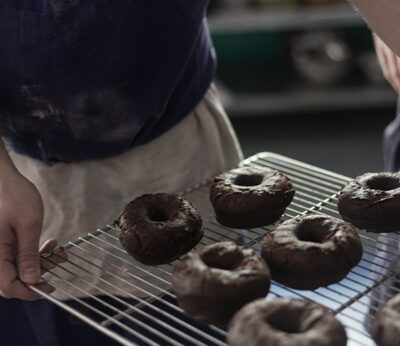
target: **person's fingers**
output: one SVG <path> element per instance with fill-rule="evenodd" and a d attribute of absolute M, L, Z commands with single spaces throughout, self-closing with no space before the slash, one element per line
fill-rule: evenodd
<path fill-rule="evenodd" d="M 9 229 L 2 229 L 0 232 L 1 237 L 0 242 L 0 290 L 3 296 L 8 297 L 14 295 L 13 289 L 14 285 L 13 283 L 18 280 L 18 276 L 15 264 L 14 263 L 14 246 L 15 240 L 14 233 Z"/>
<path fill-rule="evenodd" d="M 41 275 L 42 275 L 49 271 L 53 269 L 59 264 L 66 262 L 67 256 L 62 252 L 46 257 L 42 257 L 40 260 L 41 271 Z"/>
<path fill-rule="evenodd" d="M 11 232 L 6 230 L 1 230 L 1 235 L 2 237 L 0 244 L 0 290 L 3 295 L 7 296 L 11 294 L 12 284 L 18 277 L 16 269 L 14 264 L 13 257 L 13 249 L 12 242 L 10 242 L 11 239 L 6 240 L 2 238 L 8 238 Z"/>
<path fill-rule="evenodd" d="M 52 252 L 58 247 L 58 241 L 55 239 L 49 239 L 41 246 L 40 250 L 40 254 L 44 254 Z M 53 256 L 59 259 L 56 259 L 57 263 L 59 263 L 63 262 L 68 259 L 67 253 L 63 250 L 62 249 L 58 249 L 55 254 L 50 256 L 51 257 Z"/>
<path fill-rule="evenodd" d="M 8 286 L 5 290 L 1 290 L 2 295 L 6 298 L 16 298 L 25 300 L 32 301 L 42 298 L 41 295 L 31 290 L 25 285 L 17 279 Z M 46 282 L 41 282 L 33 286 L 43 292 L 47 294 L 52 294 L 56 289 Z"/>
<path fill-rule="evenodd" d="M 388 60 L 386 55 L 386 51 L 382 45 L 379 41 L 376 41 L 376 50 L 379 64 L 380 64 L 382 71 L 386 79 L 390 78 L 389 77 Z"/>
<path fill-rule="evenodd" d="M 58 244 L 57 240 L 55 239 L 48 239 L 40 248 L 39 252 L 42 254 L 50 252 L 56 248 Z"/>
<path fill-rule="evenodd" d="M 0 291 L 3 296 L 7 298 L 17 298 L 27 300 L 35 300 L 40 298 L 41 296 L 32 291 L 19 280 L 16 268 L 14 263 L 12 247 L 9 245 L 0 244 Z M 52 293 L 55 289 L 47 283 L 43 282 L 38 284 L 34 286 L 46 293 Z"/>
<path fill-rule="evenodd" d="M 17 242 L 17 261 L 19 277 L 24 283 L 33 285 L 39 282 L 40 276 L 40 267 L 39 244 L 39 237 L 42 225 L 40 221 L 32 221 L 16 230 Z"/>
<path fill-rule="evenodd" d="M 400 92 L 400 78 L 399 59 L 397 55 L 392 52 L 390 52 L 387 56 L 388 61 L 388 65 L 389 81 L 393 88 L 398 92 Z"/>
<path fill-rule="evenodd" d="M 40 291 L 46 294 L 50 294 L 54 292 L 55 290 L 55 288 L 48 283 L 46 282 L 41 282 L 33 286 L 34 287 Z M 27 296 L 26 300 L 36 300 L 42 298 L 42 296 L 41 295 L 36 293 L 29 289 L 29 293 Z"/>
<path fill-rule="evenodd" d="M 65 262 L 68 258 L 66 253 L 64 251 L 60 250 L 53 254 L 48 256 L 45 256 L 41 257 L 40 261 L 41 271 L 41 275 L 42 275 L 49 271 L 53 269 L 59 264 Z M 43 244 L 40 249 L 40 254 L 45 254 L 51 252 L 56 248 L 57 248 L 58 244 L 57 240 L 54 239 L 50 239 Z"/>
<path fill-rule="evenodd" d="M 394 53 L 392 51 L 380 38 L 374 35 L 375 44 L 378 60 L 385 78 L 397 92 L 400 92 L 400 58 Z"/>
<path fill-rule="evenodd" d="M 400 57 L 396 55 L 393 53 L 395 57 L 396 66 L 397 76 L 397 82 L 399 86 L 399 88 L 395 90 L 398 91 L 400 94 Z"/>

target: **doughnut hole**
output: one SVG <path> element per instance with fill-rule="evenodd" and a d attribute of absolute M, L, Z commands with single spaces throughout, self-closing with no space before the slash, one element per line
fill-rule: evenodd
<path fill-rule="evenodd" d="M 300 330 L 301 320 L 301 314 L 297 314 L 293 313 L 288 314 L 287 311 L 278 310 L 272 314 L 265 319 L 265 322 L 273 328 L 282 332 L 289 334 L 295 334 L 304 333 Z"/>
<path fill-rule="evenodd" d="M 221 251 L 217 248 L 207 251 L 201 254 L 201 258 L 205 264 L 209 267 L 219 269 L 233 271 L 239 267 L 244 259 L 242 252 L 236 247 L 230 251 Z"/>
<path fill-rule="evenodd" d="M 256 174 L 248 175 L 243 174 L 236 177 L 233 182 L 234 185 L 245 187 L 257 186 L 261 184 L 263 180 L 264 176 L 260 174 Z"/>
<path fill-rule="evenodd" d="M 400 183 L 399 179 L 393 177 L 387 176 L 377 176 L 370 179 L 366 182 L 367 187 L 374 190 L 389 191 L 396 189 L 400 187 Z"/>
<path fill-rule="evenodd" d="M 321 227 L 318 223 L 313 222 L 313 220 L 304 220 L 295 231 L 294 233 L 296 237 L 299 241 L 316 243 L 320 244 L 323 243 L 330 234 L 329 229 Z"/>
<path fill-rule="evenodd" d="M 172 219 L 174 212 L 174 207 L 170 205 L 166 206 L 165 204 L 164 206 L 159 204 L 152 204 L 148 209 L 147 216 L 150 221 L 154 222 L 158 222 L 163 223 L 161 222 L 166 222 Z"/>

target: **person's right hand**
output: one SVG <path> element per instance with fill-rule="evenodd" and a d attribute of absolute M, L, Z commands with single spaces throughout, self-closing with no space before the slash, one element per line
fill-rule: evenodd
<path fill-rule="evenodd" d="M 24 177 L 17 172 L 10 174 L 3 174 L 0 179 L 0 293 L 7 298 L 18 298 L 26 300 L 34 300 L 41 297 L 28 288 L 27 285 L 33 285 L 45 293 L 50 293 L 55 289 L 46 282 L 39 282 L 42 273 L 39 249 L 39 243 L 43 219 L 43 203 L 39 193 L 35 186 Z M 54 240 L 50 245 L 47 243 L 44 250 L 48 251 L 56 245 Z"/>
<path fill-rule="evenodd" d="M 386 79 L 397 92 L 400 93 L 400 57 L 395 54 L 375 33 L 373 36 L 374 37 L 375 47 L 379 63 Z"/>

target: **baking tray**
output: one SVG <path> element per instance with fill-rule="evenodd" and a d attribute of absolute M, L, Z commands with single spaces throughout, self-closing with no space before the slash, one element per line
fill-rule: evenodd
<path fill-rule="evenodd" d="M 57 289 L 57 293 L 49 295 L 32 288 L 44 297 L 81 320 L 123 345 L 226 345 L 226 331 L 216 327 L 198 324 L 185 315 L 178 306 L 171 288 L 171 274 L 173 263 L 160 266 L 145 266 L 132 259 L 121 246 L 118 239 L 119 230 L 109 224 L 65 245 L 53 253 L 63 249 L 68 255 L 68 262 L 58 265 L 45 277 Z M 277 296 L 287 296 L 305 299 L 322 304 L 331 310 L 345 326 L 348 334 L 348 346 L 375 346 L 369 332 L 369 325 L 378 307 L 394 294 L 399 292 L 395 268 L 399 259 L 399 234 L 395 232 L 378 236 L 360 230 L 364 248 L 362 261 L 341 282 L 312 291 L 298 291 L 273 282 L 267 299 Z M 284 214 L 283 219 L 314 213 L 320 213 L 340 218 L 336 206 L 339 191 L 351 178 L 273 153 L 263 152 L 242 161 L 240 166 L 255 166 L 276 169 L 288 175 L 294 184 L 296 191 L 294 199 Z M 211 180 L 192 187 L 181 193 L 197 207 L 203 217 L 205 234 L 197 249 L 214 242 L 230 240 L 259 251 L 260 241 L 274 226 L 251 229 L 235 230 L 222 226 L 216 222 L 213 210 L 208 199 Z M 105 257 L 107 264 L 101 264 Z"/>

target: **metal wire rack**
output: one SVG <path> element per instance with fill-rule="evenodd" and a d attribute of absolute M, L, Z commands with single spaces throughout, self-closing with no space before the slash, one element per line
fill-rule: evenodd
<path fill-rule="evenodd" d="M 200 325 L 186 316 L 178 306 L 170 285 L 172 264 L 154 267 L 145 266 L 131 259 L 119 244 L 118 230 L 112 226 L 107 226 L 61 247 L 68 255 L 68 261 L 58 265 L 48 273 L 46 278 L 57 290 L 57 294 L 48 295 L 34 288 L 31 288 L 52 302 L 123 345 L 226 345 L 226 331 L 213 326 Z M 346 327 L 350 346 L 375 346 L 368 331 L 368 326 L 377 308 L 395 293 L 400 292 L 400 286 L 396 273 L 396 265 L 400 257 L 399 244 L 400 237 L 396 232 L 379 236 L 361 231 L 364 248 L 363 260 L 339 283 L 312 291 L 299 291 L 274 283 L 267 298 L 277 296 L 288 296 L 306 299 L 320 303 L 333 311 Z M 242 162 L 242 165 L 267 167 L 279 170 L 288 175 L 295 185 L 296 196 L 282 218 L 286 219 L 310 213 L 321 213 L 339 217 L 336 208 L 338 192 L 350 178 L 272 153 L 260 153 Z M 198 185 L 183 193 L 199 210 L 203 218 L 205 234 L 199 247 L 222 240 L 231 240 L 257 250 L 261 239 L 272 227 L 242 230 L 234 230 L 219 225 L 215 220 L 212 208 L 208 201 L 209 182 Z M 46 256 L 47 261 L 53 261 Z"/>

